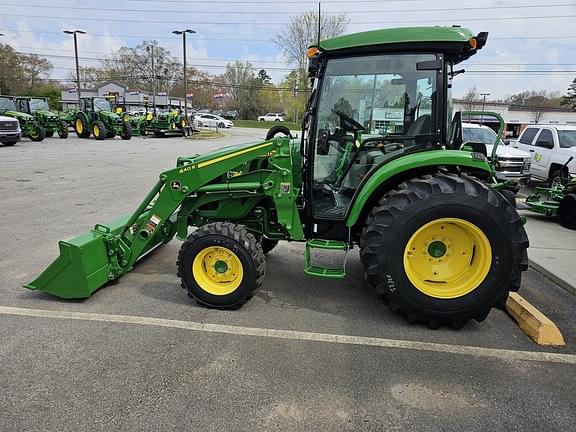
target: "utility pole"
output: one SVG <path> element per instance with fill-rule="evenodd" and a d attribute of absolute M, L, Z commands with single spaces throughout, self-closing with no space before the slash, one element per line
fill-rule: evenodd
<path fill-rule="evenodd" d="M 184 71 L 183 69 L 184 83 L 184 109 L 186 122 L 188 123 L 187 97 L 188 93 L 187 78 L 187 73 L 186 50 L 186 33 L 192 34 L 196 33 L 194 30 L 187 29 L 180 31 L 176 30 L 171 33 L 178 35 L 182 35 L 183 39 L 183 65 Z"/>
<path fill-rule="evenodd" d="M 485 110 L 486 101 L 486 97 L 490 95 L 490 93 L 480 93 L 480 97 L 481 95 L 483 98 L 482 112 L 486 111 Z M 481 115 L 480 123 L 482 124 L 483 122 L 483 115 Z"/>
<path fill-rule="evenodd" d="M 156 115 L 156 75 L 154 61 L 154 45 L 150 45 L 146 47 L 146 51 L 151 53 L 152 73 L 153 79 L 152 79 L 153 101 L 153 112 L 155 117 Z"/>
<path fill-rule="evenodd" d="M 78 109 L 80 109 L 81 85 L 80 80 L 79 64 L 78 55 L 77 38 L 77 34 L 86 34 L 86 32 L 82 30 L 64 30 L 63 33 L 68 34 L 72 34 L 74 38 L 75 63 L 76 65 L 76 73 L 77 83 L 76 81 L 77 89 L 77 95 Z"/>
<path fill-rule="evenodd" d="M 4 73 L 5 67 L 5 61 L 4 59 L 0 60 L 2 61 L 1 66 L 2 68 L 0 72 L 1 73 L 0 90 L 0 95 L 2 94 L 2 90 L 4 85 L 5 85 L 5 77 Z M 4 34 L 2 33 L 0 33 L 0 37 L 4 36 Z"/>

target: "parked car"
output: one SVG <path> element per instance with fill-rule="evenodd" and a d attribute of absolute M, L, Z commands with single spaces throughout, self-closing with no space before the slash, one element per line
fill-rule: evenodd
<path fill-rule="evenodd" d="M 284 115 L 280 113 L 267 113 L 266 115 L 258 117 L 258 121 L 263 121 L 261 122 L 268 121 L 283 122 L 284 120 Z"/>
<path fill-rule="evenodd" d="M 20 141 L 21 136 L 21 132 L 20 125 L 18 120 L 11 117 L 0 116 L 0 143 L 6 146 L 11 146 Z"/>
<path fill-rule="evenodd" d="M 513 145 L 519 149 L 527 151 L 532 155 L 532 160 L 531 175 L 536 179 L 548 182 L 550 186 L 553 186 L 567 183 L 568 179 L 576 177 L 576 125 L 532 125 L 523 130 L 519 138 Z M 563 168 L 570 157 L 574 157 L 567 167 Z"/>
<path fill-rule="evenodd" d="M 231 110 L 233 111 L 227 111 L 224 115 L 223 117 L 229 120 L 236 120 L 238 117 L 238 112 L 235 110 Z"/>
<path fill-rule="evenodd" d="M 531 155 L 529 153 L 507 145 L 500 141 L 496 153 L 498 160 L 496 170 L 508 179 L 516 181 L 520 183 L 527 183 L 530 178 Z M 482 143 L 486 145 L 487 153 L 488 157 L 491 157 L 492 151 L 497 138 L 497 135 L 490 127 L 472 123 L 462 123 L 462 134 L 464 143 L 469 142 Z"/>
<path fill-rule="evenodd" d="M 230 128 L 234 126 L 233 122 L 222 117 L 212 114 L 200 114 L 195 117 L 198 121 L 200 127 L 211 127 L 226 128 Z"/>

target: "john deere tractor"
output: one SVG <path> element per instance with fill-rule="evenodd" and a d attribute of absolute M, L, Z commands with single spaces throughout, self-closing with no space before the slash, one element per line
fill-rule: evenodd
<path fill-rule="evenodd" d="M 164 111 L 155 110 L 156 112 L 149 113 L 146 117 L 146 132 L 144 134 L 151 132 L 157 137 L 161 137 L 167 135 L 173 135 L 184 136 L 186 128 L 188 124 L 185 117 L 183 108 L 180 102 L 176 103 L 172 101 L 168 109 Z"/>
<path fill-rule="evenodd" d="M 526 269 L 528 240 L 517 210 L 498 189 L 493 167 L 488 163 L 485 147 L 462 142 L 461 116 L 451 113 L 450 88 L 455 65 L 477 53 L 486 44 L 487 32 L 476 35 L 461 27 L 381 29 L 324 40 L 307 52 L 312 86 L 300 139 L 290 139 L 288 131 L 276 127 L 265 141 L 222 148 L 206 154 L 179 157 L 175 167 L 160 173 L 157 183 L 134 212 L 108 224 L 97 224 L 90 232 L 60 244 L 60 257 L 26 287 L 64 298 L 84 298 L 133 269 L 149 252 L 176 237 L 183 241 L 177 260 L 178 275 L 186 292 L 203 304 L 215 308 L 236 308 L 249 300 L 264 281 L 265 257 L 280 241 L 305 242 L 304 272 L 314 277 L 345 278 L 345 254 L 358 246 L 368 286 L 390 309 L 404 315 L 411 322 L 423 322 L 432 327 L 448 325 L 458 328 L 471 318 L 480 321 L 512 291 L 520 289 L 522 271 Z M 338 265 L 322 266 L 317 262 L 317 250 L 337 254 L 342 260 Z"/>
<path fill-rule="evenodd" d="M 18 111 L 33 115 L 37 120 L 40 125 L 44 128 L 46 137 L 52 137 L 56 131 L 59 137 L 64 139 L 68 137 L 68 124 L 56 114 L 50 111 L 47 98 L 39 97 L 16 97 L 15 101 Z"/>
<path fill-rule="evenodd" d="M 80 110 L 76 113 L 74 121 L 74 127 L 77 135 L 81 138 L 89 138 L 91 133 L 96 140 L 103 140 L 107 138 L 113 138 L 118 135 L 125 140 L 130 140 L 132 136 L 132 129 L 129 121 L 121 115 L 114 113 L 110 101 L 104 97 L 82 97 L 80 100 Z"/>
<path fill-rule="evenodd" d="M 28 113 L 19 111 L 16 106 L 15 98 L 7 96 L 0 96 L 0 115 L 14 118 L 19 121 L 22 132 L 22 136 L 30 138 L 33 141 L 42 141 L 46 135 L 45 129 L 41 125 L 37 118 Z"/>

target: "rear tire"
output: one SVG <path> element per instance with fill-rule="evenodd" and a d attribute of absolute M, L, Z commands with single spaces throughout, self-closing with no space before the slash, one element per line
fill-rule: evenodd
<path fill-rule="evenodd" d="M 576 194 L 569 194 L 564 196 L 560 203 L 559 208 L 559 220 L 562 227 L 569 229 L 576 230 Z"/>
<path fill-rule="evenodd" d="M 567 176 L 563 175 L 563 174 L 562 170 L 556 170 L 550 175 L 549 182 L 549 186 L 552 187 L 563 185 L 566 185 L 568 182 Z"/>
<path fill-rule="evenodd" d="M 265 270 L 265 260 L 261 245 L 252 234 L 248 232 L 244 226 L 225 222 L 217 222 L 205 225 L 193 232 L 183 244 L 178 257 L 178 275 L 181 279 L 183 288 L 187 290 L 190 296 L 207 306 L 220 309 L 237 308 L 250 299 L 262 283 Z"/>
<path fill-rule="evenodd" d="M 76 133 L 79 138 L 89 138 L 91 133 L 89 125 L 83 115 L 79 114 L 78 114 L 74 120 L 74 128 Z"/>
<path fill-rule="evenodd" d="M 522 272 L 528 268 L 527 255 L 528 239 L 518 213 L 502 195 L 471 177 L 441 174 L 436 174 L 406 181 L 382 197 L 368 217 L 361 236 L 361 257 L 367 279 L 377 295 L 392 310 L 403 314 L 410 323 L 423 322 L 433 329 L 445 324 L 458 328 L 471 319 L 483 321 L 492 308 L 505 300 L 509 291 L 518 291 Z"/>

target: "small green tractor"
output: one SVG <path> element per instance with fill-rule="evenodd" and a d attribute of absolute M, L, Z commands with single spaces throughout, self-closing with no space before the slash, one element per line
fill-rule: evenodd
<path fill-rule="evenodd" d="M 424 322 L 433 329 L 444 324 L 458 328 L 471 319 L 483 321 L 493 306 L 504 303 L 509 292 L 520 289 L 522 272 L 527 269 L 528 238 L 515 206 L 499 191 L 493 168 L 480 148 L 462 142 L 461 115 L 453 115 L 449 89 L 456 74 L 454 66 L 476 54 L 486 43 L 487 33 L 474 34 L 461 27 L 379 29 L 322 41 L 307 52 L 312 85 L 300 139 L 292 139 L 281 126 L 272 129 L 264 141 L 226 147 L 204 154 L 179 157 L 174 168 L 164 171 L 140 205 L 132 213 L 108 224 L 99 224 L 86 234 L 60 243 L 60 255 L 39 277 L 25 286 L 63 298 L 86 298 L 108 283 L 131 271 L 141 259 L 176 236 L 183 241 L 177 260 L 178 275 L 188 295 L 212 308 L 237 308 L 251 298 L 264 281 L 265 257 L 280 241 L 304 242 L 304 273 L 320 278 L 344 278 L 348 250 L 358 246 L 367 283 L 389 308 L 404 315 L 409 322 Z M 337 264 L 320 265 L 317 254 L 321 249 L 341 259 Z"/>
<path fill-rule="evenodd" d="M 0 96 L 0 115 L 14 118 L 19 121 L 22 132 L 22 136 L 30 138 L 30 140 L 38 142 L 43 141 L 46 135 L 46 132 L 36 117 L 28 113 L 19 111 L 17 108 L 15 98 L 8 96 Z"/>
<path fill-rule="evenodd" d="M 114 138 L 117 134 L 124 140 L 130 140 L 132 137 L 132 129 L 129 120 L 121 114 L 114 112 L 110 101 L 104 97 L 82 97 L 80 100 L 80 110 L 76 112 L 74 120 L 74 129 L 79 138 L 89 138 L 92 134 L 96 140 L 103 140 L 107 138 Z"/>
<path fill-rule="evenodd" d="M 142 135 L 152 132 L 157 137 L 161 137 L 167 135 L 172 135 L 185 136 L 186 132 L 186 127 L 188 126 L 181 103 L 176 104 L 172 102 L 166 111 L 156 111 L 156 113 L 148 113 L 146 117 L 146 128 L 140 131 Z"/>
<path fill-rule="evenodd" d="M 551 217 L 557 217 L 562 226 L 572 230 L 576 230 L 576 178 L 561 178 L 561 182 L 550 187 L 536 187 L 533 194 L 527 197 L 525 202 L 531 211 Z M 560 173 L 567 173 L 567 167 L 574 157 L 570 157 L 565 164 L 560 170 Z"/>
<path fill-rule="evenodd" d="M 52 137 L 56 132 L 60 138 L 64 139 L 68 137 L 68 123 L 65 121 L 60 119 L 59 115 L 52 112 L 51 111 L 48 104 L 48 99 L 43 97 L 16 97 L 15 101 L 18 111 L 33 115 L 41 126 L 45 129 L 45 137 Z"/>

